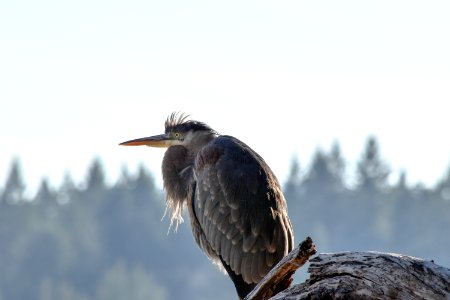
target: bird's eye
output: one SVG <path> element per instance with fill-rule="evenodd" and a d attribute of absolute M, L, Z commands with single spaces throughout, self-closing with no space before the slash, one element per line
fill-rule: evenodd
<path fill-rule="evenodd" d="M 179 132 L 177 132 L 174 134 L 176 138 L 180 138 L 180 136 L 181 136 Z"/>

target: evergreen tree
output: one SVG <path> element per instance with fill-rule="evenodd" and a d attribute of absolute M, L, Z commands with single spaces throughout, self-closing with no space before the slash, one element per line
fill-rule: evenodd
<path fill-rule="evenodd" d="M 130 175 L 128 170 L 126 166 L 122 166 L 121 171 L 121 173 L 118 181 L 116 185 L 119 189 L 129 190 L 135 188 L 135 183 L 133 180 L 132 176 Z"/>
<path fill-rule="evenodd" d="M 436 190 L 441 198 L 445 201 L 450 202 L 450 167 L 449 167 L 443 179 L 439 181 L 439 182 L 436 187 Z"/>
<path fill-rule="evenodd" d="M 357 189 L 354 194 L 354 199 L 352 215 L 354 224 L 360 224 L 361 231 L 357 233 L 360 235 L 356 237 L 360 240 L 360 244 L 367 249 L 375 249 L 385 247 L 391 238 L 392 220 L 392 214 L 395 209 L 395 205 L 393 201 L 386 201 L 389 192 L 387 179 L 390 172 L 389 168 L 381 158 L 378 142 L 374 137 L 369 137 L 366 143 L 365 148 L 357 165 Z"/>
<path fill-rule="evenodd" d="M 396 190 L 397 189 L 401 191 L 406 191 L 408 188 L 406 182 L 406 172 L 401 170 L 398 182 L 396 186 Z"/>
<path fill-rule="evenodd" d="M 343 181 L 345 164 L 342 158 L 338 144 L 335 144 L 332 149 L 331 153 L 328 155 L 321 150 L 317 150 L 314 156 L 313 161 L 305 180 L 305 185 L 308 189 L 312 189 L 316 191 L 323 191 L 325 188 L 328 192 L 335 191 L 343 191 Z"/>
<path fill-rule="evenodd" d="M 330 172 L 332 175 L 335 186 L 334 186 L 337 191 L 344 189 L 345 173 L 345 161 L 342 155 L 339 143 L 335 141 L 332 146 L 331 151 L 329 156 L 328 165 Z"/>
<path fill-rule="evenodd" d="M 101 162 L 100 159 L 96 158 L 97 159 L 94 159 L 89 169 L 87 177 L 87 190 L 90 191 L 101 191 L 105 189 L 105 176 L 103 167 Z"/>
<path fill-rule="evenodd" d="M 73 197 L 76 190 L 75 184 L 72 178 L 68 172 L 64 176 L 62 184 L 59 189 L 58 193 L 57 194 L 57 200 L 58 204 L 64 205 L 69 203 Z"/>
<path fill-rule="evenodd" d="M 305 183 L 308 189 L 319 190 L 325 187 L 329 187 L 333 180 L 333 176 L 330 171 L 328 165 L 327 156 L 319 149 L 315 152 L 312 164 L 306 176 Z"/>
<path fill-rule="evenodd" d="M 148 199 L 149 195 L 153 195 L 155 192 L 155 188 L 154 179 L 153 177 L 142 164 L 139 166 L 138 175 L 135 183 L 136 189 L 136 198 L 139 199 Z"/>
<path fill-rule="evenodd" d="M 301 172 L 300 163 L 296 157 L 294 157 L 291 161 L 290 171 L 288 177 L 288 178 L 284 186 L 284 190 L 285 194 L 287 194 L 291 197 L 286 197 L 287 199 L 285 200 L 292 199 L 292 200 L 297 197 L 295 196 L 294 191 L 298 190 L 301 184 Z"/>
<path fill-rule="evenodd" d="M 20 163 L 18 159 L 14 159 L 11 164 L 10 170 L 7 179 L 3 192 L 0 199 L 0 203 L 15 204 L 22 202 L 24 199 L 25 184 L 24 183 L 20 166 Z"/>
<path fill-rule="evenodd" d="M 365 149 L 359 162 L 357 166 L 357 176 L 359 188 L 367 191 L 372 194 L 375 190 L 381 190 L 387 187 L 387 178 L 390 173 L 389 167 L 382 161 L 377 140 L 373 137 L 370 137 L 367 141 Z"/>
<path fill-rule="evenodd" d="M 44 214 L 48 217 L 55 217 L 57 213 L 57 196 L 55 192 L 50 189 L 47 178 L 43 178 L 41 182 L 38 192 L 33 200 L 33 204 L 38 206 L 40 212 Z"/>
<path fill-rule="evenodd" d="M 103 207 L 110 202 L 106 201 L 109 195 L 109 191 L 106 186 L 104 169 L 100 159 L 96 158 L 92 161 L 87 174 L 87 182 L 86 189 L 79 194 L 79 199 L 83 202 L 88 202 L 89 207 L 88 209 L 90 214 L 93 214 L 101 212 L 101 207 Z"/>
<path fill-rule="evenodd" d="M 52 190 L 49 186 L 48 180 L 47 178 L 43 178 L 40 185 L 39 189 L 35 197 L 34 202 L 41 204 L 45 206 L 52 206 L 56 205 L 56 199 L 57 197 L 55 191 Z"/>

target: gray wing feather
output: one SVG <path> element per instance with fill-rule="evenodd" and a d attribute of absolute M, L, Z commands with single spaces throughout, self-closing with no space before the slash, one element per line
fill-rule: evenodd
<path fill-rule="evenodd" d="M 258 262 L 258 274 L 260 277 L 261 279 L 264 275 L 265 277 L 267 267 L 270 267 L 266 264 L 266 260 L 265 256 L 261 255 L 257 257 L 259 258 Z"/>
<path fill-rule="evenodd" d="M 243 258 L 244 255 L 242 254 L 245 254 L 236 247 L 235 247 L 231 249 L 232 253 L 232 258 L 234 258 L 230 261 L 230 265 L 231 265 L 236 274 L 241 274 L 241 262 Z"/>
<path fill-rule="evenodd" d="M 253 232 L 252 232 L 248 235 L 247 235 L 243 241 L 243 248 L 244 252 L 251 252 L 252 249 L 256 242 L 258 238 L 258 236 L 253 234 Z"/>
<path fill-rule="evenodd" d="M 273 254 L 274 253 L 266 252 L 265 251 L 265 256 L 266 268 L 265 268 L 266 270 L 268 266 L 272 266 L 275 262 L 275 258 Z"/>
<path fill-rule="evenodd" d="M 292 231 L 290 227 L 290 223 L 286 224 L 286 206 L 278 183 L 275 177 L 262 159 L 246 145 L 234 138 L 221 136 L 203 148 L 197 156 L 194 170 L 196 179 L 195 199 L 193 199 L 193 208 L 202 236 L 200 245 L 210 258 L 218 260 L 219 256 L 237 274 L 241 274 L 243 279 L 248 283 L 258 283 L 274 264 L 292 249 Z"/>
<path fill-rule="evenodd" d="M 251 272 L 253 281 L 259 281 L 262 275 L 263 276 L 266 274 L 260 274 L 259 269 L 259 265 L 263 263 L 262 257 L 263 257 L 262 255 L 258 255 L 255 253 L 253 253 L 252 257 Z"/>
<path fill-rule="evenodd" d="M 223 258 L 224 261 L 228 262 L 230 261 L 231 253 L 230 254 L 232 244 L 224 235 L 220 235 L 222 240 L 221 243 L 221 247 L 220 254 Z"/>

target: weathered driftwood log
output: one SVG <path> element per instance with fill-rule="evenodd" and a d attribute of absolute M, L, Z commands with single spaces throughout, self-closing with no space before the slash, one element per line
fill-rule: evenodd
<path fill-rule="evenodd" d="M 259 300 L 268 299 L 279 292 L 288 288 L 292 281 L 292 276 L 295 272 L 295 271 L 306 263 L 310 257 L 316 253 L 315 245 L 310 237 L 307 237 L 303 242 L 280 261 L 261 281 L 254 289 L 251 293 L 246 296 L 245 300 Z"/>
<path fill-rule="evenodd" d="M 431 262 L 408 256 L 395 254 L 372 252 L 347 252 L 349 253 L 321 254 L 310 260 L 311 264 L 309 268 L 310 278 L 306 282 L 291 287 L 275 295 L 271 300 L 286 299 L 292 300 L 305 299 L 437 299 L 450 299 L 450 269 L 439 266 Z"/>

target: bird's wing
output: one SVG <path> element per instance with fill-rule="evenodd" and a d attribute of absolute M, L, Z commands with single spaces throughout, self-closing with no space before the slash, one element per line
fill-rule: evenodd
<path fill-rule="evenodd" d="M 221 258 L 235 274 L 241 275 L 246 283 L 257 283 L 265 276 L 272 266 L 292 249 L 293 239 L 291 225 L 287 216 L 286 205 L 278 181 L 262 158 L 246 145 L 235 138 L 224 136 L 220 136 L 203 148 L 196 158 L 195 167 L 196 184 L 193 208 L 203 235 L 197 242 L 208 253 L 214 258 L 214 254 Z"/>

